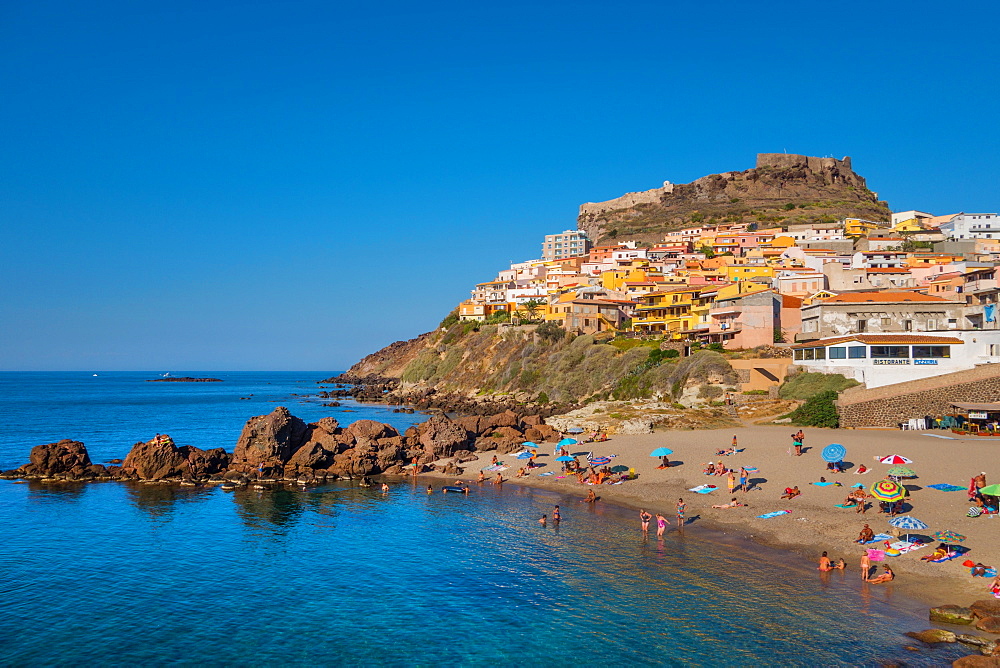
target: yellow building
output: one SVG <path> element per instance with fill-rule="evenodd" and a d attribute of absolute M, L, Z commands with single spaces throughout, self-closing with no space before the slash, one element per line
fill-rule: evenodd
<path fill-rule="evenodd" d="M 844 223 L 845 235 L 850 236 L 865 236 L 870 232 L 881 229 L 889 229 L 892 223 L 870 221 L 857 218 L 845 218 Z"/>
<path fill-rule="evenodd" d="M 771 278 L 774 274 L 774 270 L 772 266 L 766 265 L 728 265 L 723 268 L 725 273 L 724 275 L 727 282 L 737 282 L 746 281 L 753 278 Z"/>
<path fill-rule="evenodd" d="M 892 228 L 894 232 L 903 233 L 923 232 L 925 229 L 915 217 L 910 219 L 897 222 Z"/>
<path fill-rule="evenodd" d="M 632 331 L 662 335 L 674 339 L 684 339 L 689 331 L 696 328 L 701 318 L 706 317 L 718 286 L 699 285 L 661 291 L 638 297 L 639 304 L 632 319 Z M 711 301 L 701 297 L 701 293 L 712 293 Z"/>

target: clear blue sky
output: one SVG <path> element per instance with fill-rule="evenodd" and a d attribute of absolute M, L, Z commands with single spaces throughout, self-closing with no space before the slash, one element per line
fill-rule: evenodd
<path fill-rule="evenodd" d="M 353 2 L 62 2 L 10 0 L 0 5 L 0 124 L 0 370 L 337 369 L 387 343 L 432 329 L 477 281 L 488 280 L 510 261 L 537 257 L 542 235 L 574 227 L 578 204 L 753 165 L 755 152 L 852 155 L 855 167 L 893 208 L 939 212 L 999 210 L 997 10 L 993 4 L 863 3 Z"/>

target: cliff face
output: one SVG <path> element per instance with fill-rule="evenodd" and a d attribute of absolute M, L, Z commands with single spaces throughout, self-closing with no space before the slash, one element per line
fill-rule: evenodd
<path fill-rule="evenodd" d="M 575 336 L 550 325 L 513 327 L 498 331 L 496 327 L 461 322 L 409 341 L 396 343 L 367 357 L 345 373 L 346 379 L 377 375 L 401 379 L 400 387 L 396 394 L 401 397 L 420 395 L 430 389 L 440 393 L 454 393 L 487 401 L 508 398 L 521 402 L 558 402 L 570 404 L 591 398 L 661 398 L 692 403 L 707 403 L 738 383 L 737 374 L 720 354 L 707 351 L 682 359 L 662 359 L 657 342 L 607 342 L 588 335 Z"/>
<path fill-rule="evenodd" d="M 726 222 L 755 222 L 762 226 L 837 220 L 846 217 L 856 217 L 872 220 L 889 220 L 889 207 L 868 189 L 864 178 L 854 172 L 849 156 L 842 159 L 809 157 L 801 155 L 764 153 L 757 155 L 756 167 L 747 170 L 709 175 L 687 184 L 665 184 L 660 188 L 626 195 L 609 201 L 581 205 L 577 225 L 599 244 L 626 238 L 651 242 L 661 241 L 665 232 L 694 224 Z"/>

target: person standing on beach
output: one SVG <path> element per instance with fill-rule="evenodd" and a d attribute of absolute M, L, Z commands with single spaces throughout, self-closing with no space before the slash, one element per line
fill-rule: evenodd
<path fill-rule="evenodd" d="M 667 522 L 666 518 L 661 514 L 657 513 L 656 517 L 657 521 L 657 536 L 661 538 L 664 532 Z"/>
<path fill-rule="evenodd" d="M 871 563 L 869 554 L 866 549 L 862 554 L 860 565 L 862 576 L 862 580 L 866 582 L 869 580 L 870 573 L 871 569 Z"/>
<path fill-rule="evenodd" d="M 644 534 L 648 533 L 649 525 L 650 520 L 652 519 L 652 515 L 643 509 L 641 509 L 640 512 L 641 527 Z"/>
<path fill-rule="evenodd" d="M 683 528 L 683 525 L 685 521 L 685 517 L 684 516 L 686 508 L 686 504 L 684 503 L 682 498 L 679 498 L 676 507 L 676 511 L 677 525 L 679 529 Z"/>
<path fill-rule="evenodd" d="M 802 431 L 792 434 L 791 436 L 796 456 L 801 456 L 803 443 L 802 439 L 799 435 Z"/>
<path fill-rule="evenodd" d="M 739 484 L 742 492 L 747 494 L 748 490 L 748 473 L 745 467 L 741 467 L 739 477 Z"/>
<path fill-rule="evenodd" d="M 730 469 L 727 475 L 727 484 L 729 493 L 732 494 L 736 487 L 736 477 L 734 471 Z"/>

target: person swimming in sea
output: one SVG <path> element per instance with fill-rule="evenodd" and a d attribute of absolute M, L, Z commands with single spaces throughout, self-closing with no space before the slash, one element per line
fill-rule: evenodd
<path fill-rule="evenodd" d="M 381 487 L 381 491 L 384 493 L 388 493 L 389 491 L 389 487 L 387 483 L 383 483 Z"/>
<path fill-rule="evenodd" d="M 426 490 L 427 494 L 431 494 L 433 493 L 433 489 L 432 485 L 428 485 Z"/>
<path fill-rule="evenodd" d="M 542 526 L 545 526 L 547 522 L 547 517 L 544 513 L 538 521 Z"/>

